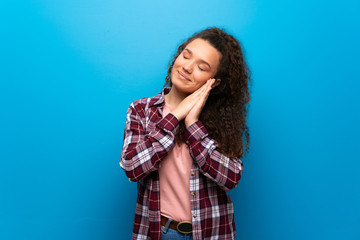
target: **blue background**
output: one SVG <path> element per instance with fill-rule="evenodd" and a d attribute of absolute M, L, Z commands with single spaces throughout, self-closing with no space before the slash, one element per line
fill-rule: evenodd
<path fill-rule="evenodd" d="M 360 215 L 359 110 L 360 22 L 358 1 L 345 0 L 341 1 L 267 1 L 263 0 L 223 1 L 148 1 L 50 0 L 17 1 L 1 0 L 0 5 L 0 160 L 0 239 L 130 239 L 136 198 L 136 184 L 129 182 L 118 164 L 121 153 L 126 110 L 130 102 L 138 98 L 156 95 L 162 89 L 168 62 L 179 44 L 193 33 L 209 26 L 223 27 L 242 42 L 252 74 L 251 101 L 248 120 L 251 136 L 251 151 L 244 160 L 244 172 L 238 188 L 229 191 L 234 201 L 238 239 L 360 239 Z"/>

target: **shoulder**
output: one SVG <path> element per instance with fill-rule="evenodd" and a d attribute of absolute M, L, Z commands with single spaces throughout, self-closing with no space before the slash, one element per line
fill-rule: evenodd
<path fill-rule="evenodd" d="M 162 102 L 163 101 L 162 99 L 163 97 L 162 93 L 160 93 L 152 97 L 147 97 L 135 100 L 130 104 L 129 109 L 134 109 L 138 111 L 150 109 L 153 105 L 156 105 Z"/>
<path fill-rule="evenodd" d="M 138 99 L 134 101 L 130 104 L 130 107 L 134 107 L 134 108 L 138 106 L 144 106 L 149 105 L 147 104 L 151 101 L 149 100 L 153 97 L 148 97 L 144 98 Z"/>

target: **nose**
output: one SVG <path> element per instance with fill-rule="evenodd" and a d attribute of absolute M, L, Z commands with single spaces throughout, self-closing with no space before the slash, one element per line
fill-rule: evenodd
<path fill-rule="evenodd" d="M 193 69 L 193 65 L 192 61 L 189 61 L 187 62 L 183 65 L 184 72 L 185 70 L 187 73 L 191 73 Z"/>

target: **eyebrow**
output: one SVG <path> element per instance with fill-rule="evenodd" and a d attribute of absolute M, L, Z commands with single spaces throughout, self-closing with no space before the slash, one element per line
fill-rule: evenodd
<path fill-rule="evenodd" d="M 202 59 L 200 59 L 200 61 L 208 65 L 211 70 L 211 65 L 209 63 Z M 187 48 L 183 49 L 187 51 L 191 54 L 193 54 L 193 52 L 189 49 Z"/>

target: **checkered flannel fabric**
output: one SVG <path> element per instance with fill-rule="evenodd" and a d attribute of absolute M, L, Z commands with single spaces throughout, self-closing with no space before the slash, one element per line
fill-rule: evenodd
<path fill-rule="evenodd" d="M 162 92 L 155 97 L 139 99 L 130 104 L 127 114 L 124 136 L 124 143 L 120 161 L 120 165 L 124 170 L 129 180 L 137 182 L 138 193 L 133 230 L 133 239 L 160 240 L 161 236 L 160 209 L 160 190 L 158 170 L 161 166 L 161 161 L 172 149 L 175 143 L 175 134 L 178 128 L 178 119 L 170 113 L 163 117 L 162 112 L 164 101 L 164 95 L 169 92 L 170 88 L 165 88 Z M 243 169 L 242 161 L 238 158 L 230 158 L 219 152 L 217 142 L 210 138 L 205 127 L 201 122 L 197 121 L 186 129 L 185 136 L 193 161 L 190 177 L 191 208 L 194 240 L 221 239 L 221 240 L 234 239 L 236 235 L 235 231 L 234 214 L 232 200 L 226 192 L 238 185 Z"/>

